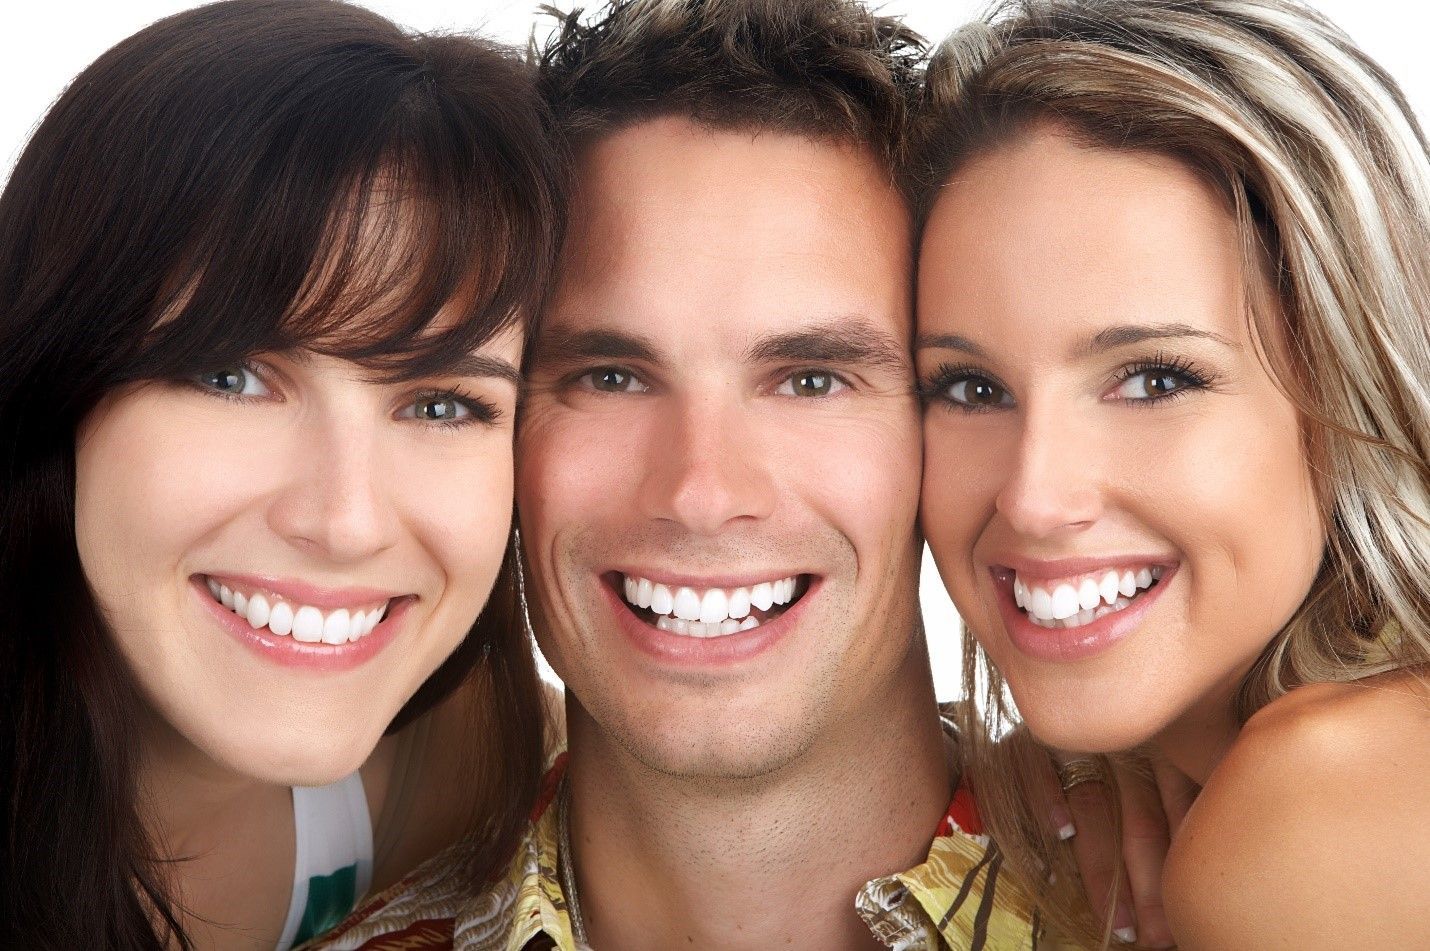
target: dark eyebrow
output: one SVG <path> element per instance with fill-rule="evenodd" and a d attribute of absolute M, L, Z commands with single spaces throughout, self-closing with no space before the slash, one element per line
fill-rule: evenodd
<path fill-rule="evenodd" d="M 986 359 L 987 355 L 984 349 L 967 338 L 958 335 L 936 334 L 919 334 L 915 340 L 915 350 L 930 348 L 946 349 L 960 351 L 981 359 Z"/>
<path fill-rule="evenodd" d="M 1169 323 L 1152 325 L 1120 325 L 1107 328 L 1094 335 L 1083 350 L 1089 355 L 1149 340 L 1180 338 L 1210 339 L 1231 349 L 1240 349 L 1234 342 L 1218 334 L 1183 324 Z"/>
<path fill-rule="evenodd" d="M 839 319 L 791 332 L 768 335 L 757 340 L 747 351 L 747 358 L 754 362 L 806 362 L 820 364 L 861 365 L 903 373 L 908 367 L 907 353 L 894 337 L 860 318 Z"/>
<path fill-rule="evenodd" d="M 575 362 L 591 359 L 633 359 L 652 363 L 658 362 L 654 345 L 645 337 L 612 330 L 572 330 L 567 328 L 547 326 L 541 329 L 532 355 L 534 365 L 549 362 Z"/>
<path fill-rule="evenodd" d="M 471 354 L 458 359 L 448 371 L 453 375 L 477 377 L 490 377 L 509 382 L 518 387 L 523 383 L 519 369 L 512 363 L 504 359 L 481 354 Z"/>

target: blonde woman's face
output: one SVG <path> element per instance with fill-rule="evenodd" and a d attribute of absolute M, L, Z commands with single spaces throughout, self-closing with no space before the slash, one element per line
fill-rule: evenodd
<path fill-rule="evenodd" d="M 1249 330 L 1238 231 L 1220 196 L 1182 164 L 1152 154 L 1089 149 L 1045 127 L 967 166 L 943 189 L 926 231 L 919 264 L 917 365 L 927 396 L 922 523 L 943 578 L 963 616 L 1008 682 L 1022 716 L 1040 739 L 1071 750 L 1104 751 L 1223 727 L 1235 685 L 1307 595 L 1325 545 L 1296 413 L 1262 364 Z"/>

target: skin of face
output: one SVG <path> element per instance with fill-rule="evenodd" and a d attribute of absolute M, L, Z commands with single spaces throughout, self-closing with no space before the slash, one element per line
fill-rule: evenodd
<path fill-rule="evenodd" d="M 915 634 L 917 550 L 914 535 L 919 468 L 918 412 L 907 349 L 912 328 L 908 212 L 874 160 L 855 149 L 786 134 L 715 131 L 681 118 L 660 118 L 613 133 L 584 151 L 561 278 L 545 318 L 518 444 L 518 501 L 540 645 L 582 710 L 624 751 L 663 775 L 744 778 L 766 775 L 795 760 L 850 716 L 866 715 L 912 648 L 924 649 Z M 816 579 L 787 633 L 754 655 L 729 663 L 670 664 L 637 649 L 620 627 L 617 571 L 713 579 L 810 575 Z M 821 396 L 794 387 L 805 373 L 828 374 Z"/>
<path fill-rule="evenodd" d="M 921 248 L 917 365 L 927 400 L 921 522 L 944 580 L 966 622 L 1009 683 L 1019 710 L 1037 737 L 1054 746 L 1081 751 L 1115 751 L 1156 739 L 1193 774 L 1236 730 L 1229 714 L 1234 687 L 1307 595 L 1322 558 L 1324 536 L 1296 412 L 1259 359 L 1248 324 L 1247 291 L 1237 231 L 1224 199 L 1185 165 L 1154 154 L 1087 147 L 1053 126 L 1040 126 L 958 170 L 935 205 Z M 1082 558 L 1163 564 L 1161 590 L 1125 635 L 1071 658 L 1035 656 L 1010 637 L 1009 604 L 998 605 L 997 566 Z"/>
<path fill-rule="evenodd" d="M 515 381 L 467 366 L 445 377 L 384 383 L 358 365 L 330 357 L 297 353 L 259 356 L 246 368 L 229 368 L 225 393 L 210 374 L 183 381 L 148 383 L 110 394 L 87 418 L 77 438 L 76 527 L 79 555 L 89 584 L 150 709 L 154 739 L 198 752 L 227 770 L 275 783 L 315 785 L 334 781 L 362 765 L 401 706 L 467 633 L 491 589 L 504 551 L 510 525 Z M 350 669 L 319 669 L 276 663 L 225 629 L 202 578 L 229 575 L 264 577 L 327 591 L 364 587 L 407 599 L 400 616 L 390 608 L 391 639 L 376 653 Z M 516 366 L 521 334 L 512 331 L 489 342 L 476 355 Z M 452 417 L 444 422 L 417 416 L 435 409 Z M 480 407 L 497 410 L 489 422 Z"/>

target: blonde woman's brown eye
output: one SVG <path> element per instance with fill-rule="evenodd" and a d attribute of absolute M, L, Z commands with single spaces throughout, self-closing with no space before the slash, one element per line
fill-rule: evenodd
<path fill-rule="evenodd" d="M 995 408 L 1011 404 L 1011 397 L 1001 386 L 986 378 L 972 377 L 952 381 L 947 390 L 948 399 L 953 403 L 972 408 Z"/>

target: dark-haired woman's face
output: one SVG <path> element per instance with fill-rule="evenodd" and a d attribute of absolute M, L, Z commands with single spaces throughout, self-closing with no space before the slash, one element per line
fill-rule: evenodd
<path fill-rule="evenodd" d="M 1180 744 L 1167 730 L 1226 730 L 1234 686 L 1307 595 L 1322 556 L 1323 534 L 1296 412 L 1265 368 L 1249 331 L 1239 232 L 1220 195 L 1179 162 L 1149 154 L 1091 149 L 1044 128 L 961 169 L 938 198 L 920 251 L 917 366 L 928 396 L 921 524 L 960 611 L 1011 686 L 1019 710 L 1041 739 L 1074 750 L 1124 749 L 1156 737 Z"/>
<path fill-rule="evenodd" d="M 86 420 L 77 443 L 76 528 L 79 552 L 90 586 L 150 706 L 176 735 L 232 770 L 278 783 L 317 784 L 341 777 L 365 761 L 395 713 L 465 635 L 491 590 L 507 541 L 512 501 L 512 445 L 520 335 L 512 331 L 479 351 L 491 367 L 405 383 L 377 382 L 357 364 L 306 353 L 267 355 L 176 382 L 154 382 L 113 394 Z"/>

